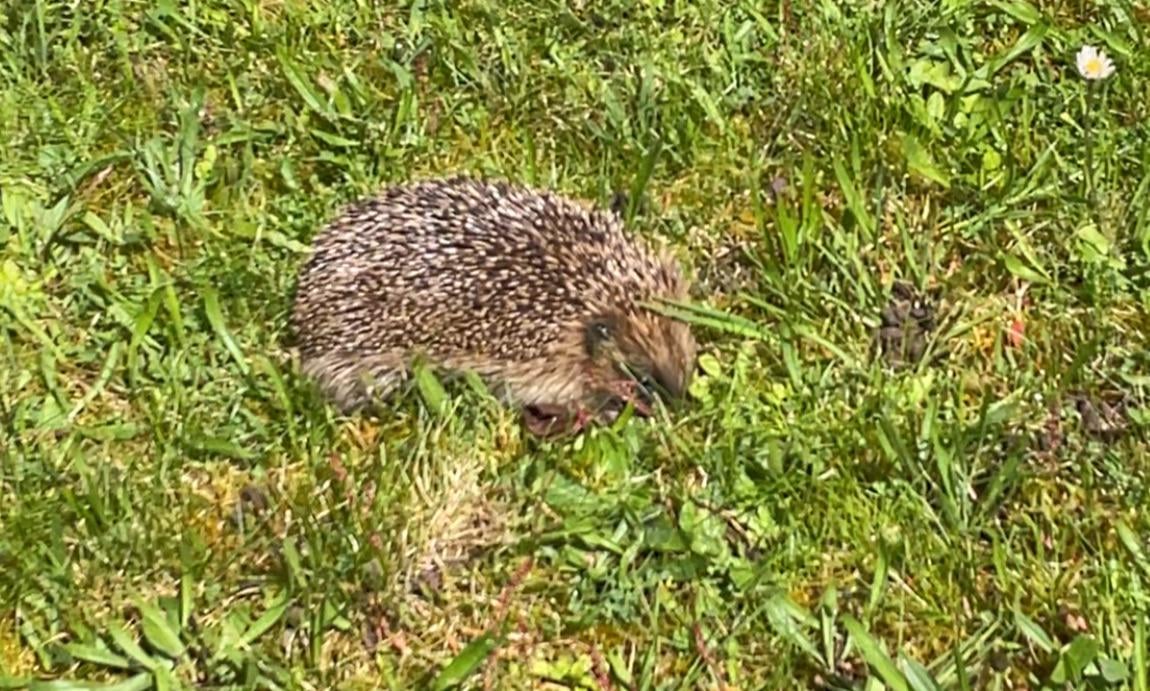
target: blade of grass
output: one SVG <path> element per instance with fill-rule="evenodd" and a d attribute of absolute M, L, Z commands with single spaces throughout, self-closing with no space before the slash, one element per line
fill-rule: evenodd
<path fill-rule="evenodd" d="M 882 648 L 878 641 L 872 637 L 859 621 L 852 616 L 843 614 L 842 621 L 844 626 L 859 649 L 863 657 L 875 670 L 887 685 L 895 691 L 909 691 L 909 686 L 905 677 Z"/>
<path fill-rule="evenodd" d="M 484 660 L 499 646 L 493 634 L 484 633 L 468 644 L 437 676 L 433 685 L 434 691 L 441 691 L 459 686 L 475 673 Z"/>
<path fill-rule="evenodd" d="M 226 326 L 220 307 L 218 292 L 212 286 L 203 286 L 200 291 L 204 303 L 205 313 L 212 328 L 215 333 L 239 367 L 242 374 L 247 377 L 249 369 L 246 360 L 240 348 L 235 342 Z"/>

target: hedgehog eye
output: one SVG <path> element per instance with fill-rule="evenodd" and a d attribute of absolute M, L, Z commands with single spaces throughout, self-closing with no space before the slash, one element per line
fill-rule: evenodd
<path fill-rule="evenodd" d="M 613 331 L 607 321 L 603 320 L 594 320 L 586 325 L 584 337 L 585 341 L 585 347 L 588 353 L 594 357 L 598 355 L 601 347 L 612 339 L 613 335 Z"/>
<path fill-rule="evenodd" d="M 608 322 L 603 319 L 596 319 L 586 324 L 584 332 L 584 346 L 588 354 L 593 357 L 597 357 L 601 354 L 601 350 L 603 346 L 611 341 L 613 337 L 613 330 Z"/>

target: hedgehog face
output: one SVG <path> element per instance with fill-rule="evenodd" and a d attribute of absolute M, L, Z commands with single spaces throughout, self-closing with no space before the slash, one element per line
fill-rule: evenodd
<path fill-rule="evenodd" d="M 655 313 L 632 310 L 619 310 L 599 314 L 588 320 L 584 327 L 584 344 L 590 364 L 588 373 L 592 381 L 593 399 L 603 418 L 614 419 L 628 402 L 632 403 L 637 413 L 648 416 L 656 400 L 673 406 L 685 396 L 695 364 L 696 344 L 686 324 Z"/>
<path fill-rule="evenodd" d="M 695 364 L 696 344 L 686 324 L 656 314 L 630 311 L 613 311 L 597 315 L 582 324 L 582 337 L 586 358 L 583 373 L 585 377 L 585 395 L 575 406 L 534 404 L 523 408 L 523 418 L 530 432 L 542 438 L 577 432 L 591 422 L 610 424 L 631 404 L 638 416 L 649 417 L 657 400 L 672 406 L 685 396 Z"/>

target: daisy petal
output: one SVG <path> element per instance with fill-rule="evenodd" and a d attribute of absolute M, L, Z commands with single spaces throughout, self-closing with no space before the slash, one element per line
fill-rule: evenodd
<path fill-rule="evenodd" d="M 1090 80 L 1098 80 L 1108 78 L 1115 70 L 1114 64 L 1106 54 L 1093 46 L 1085 45 L 1076 53 L 1076 67 L 1083 78 Z"/>

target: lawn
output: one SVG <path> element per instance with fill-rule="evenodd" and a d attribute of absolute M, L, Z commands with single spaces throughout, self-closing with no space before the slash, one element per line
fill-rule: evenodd
<path fill-rule="evenodd" d="M 0 40 L 0 688 L 190 688 L 979 689 L 1150 688 L 1150 452 L 1150 5 L 1144 0 L 767 1 L 421 2 L 262 0 L 9 0 Z M 285 328 L 296 276 L 313 234 L 347 202 L 393 182 L 459 172 L 538 185 L 622 209 L 631 230 L 674 246 L 695 282 L 690 318 L 701 345 L 700 370 L 683 411 L 547 442 L 526 436 L 514 414 L 466 384 L 411 389 L 378 414 L 339 417 L 298 374 Z M 1084 44 L 1104 49 L 1117 69 L 1105 80 L 1084 80 L 1075 59 Z"/>

